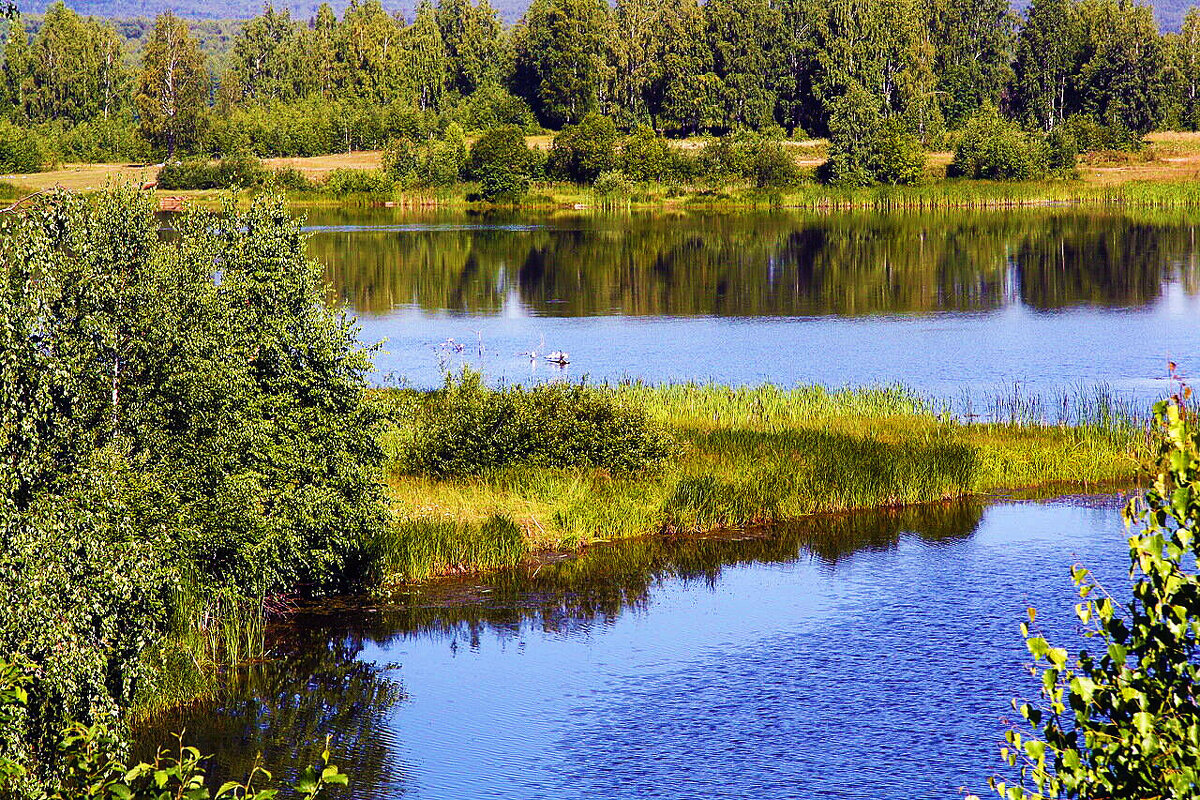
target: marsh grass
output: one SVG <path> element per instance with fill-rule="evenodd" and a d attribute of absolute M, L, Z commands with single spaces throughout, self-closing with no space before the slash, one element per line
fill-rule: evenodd
<path fill-rule="evenodd" d="M 403 519 L 386 529 L 378 532 L 367 545 L 367 555 L 373 573 L 370 577 L 372 585 L 379 586 L 423 580 L 434 575 L 458 574 L 494 570 L 519 564 L 529 551 L 522 529 L 507 517 L 497 515 L 480 522 L 458 519 Z"/>
<path fill-rule="evenodd" d="M 694 532 L 780 522 L 815 514 L 936 502 L 1018 489 L 1059 485 L 1085 486 L 1132 480 L 1155 446 L 1140 408 L 1104 386 L 1037 394 L 1016 385 L 974 399 L 966 395 L 953 402 L 924 397 L 896 385 L 832 391 L 818 386 L 731 387 L 712 384 L 653 385 L 628 382 L 590 387 L 593 403 L 606 396 L 632 420 L 644 415 L 645 430 L 664 429 L 672 441 L 665 458 L 620 471 L 585 464 L 548 465 L 533 457 L 507 467 L 489 459 L 489 469 L 423 474 L 395 461 L 387 482 L 398 527 L 372 546 L 377 570 L 387 584 L 470 570 L 486 570 L 518 562 L 537 551 L 571 549 L 598 541 L 665 532 Z M 415 440 L 407 426 L 421 424 L 420 412 L 407 417 L 393 410 L 394 440 Z M 430 402 L 393 397 L 394 409 L 416 409 Z M 497 538 L 492 519 L 511 521 L 507 536 Z"/>
<path fill-rule="evenodd" d="M 269 617 L 265 598 L 248 598 L 233 587 L 210 588 L 186 576 L 180 581 L 168 606 L 171 611 L 169 634 L 143 653 L 150 677 L 139 690 L 133 711 L 135 718 L 149 716 L 161 710 L 213 694 L 236 667 L 266 657 L 265 635 Z"/>

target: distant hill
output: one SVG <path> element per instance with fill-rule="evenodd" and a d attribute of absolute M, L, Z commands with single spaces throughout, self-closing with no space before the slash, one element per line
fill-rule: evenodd
<path fill-rule="evenodd" d="M 69 6 L 82 14 L 118 18 L 152 17 L 169 9 L 182 16 L 198 19 L 235 19 L 256 16 L 263 10 L 263 0 L 66 0 Z M 1199 0 L 1150 0 L 1163 30 L 1178 31 L 1188 7 Z M 530 0 L 491 0 L 504 21 L 510 24 L 520 19 Z M 279 0 L 273 3 L 277 9 L 290 8 L 294 17 L 304 19 L 312 16 L 320 4 L 320 0 Z M 385 7 L 402 13 L 411 19 L 417 0 L 384 0 Z M 25 13 L 41 13 L 49 4 L 48 0 L 19 0 L 18 5 Z M 331 0 L 331 5 L 340 13 L 346 5 L 346 0 Z M 1019 8 L 1027 5 L 1027 0 L 1017 0 L 1016 4 Z"/>
<path fill-rule="evenodd" d="M 115 18 L 150 18 L 169 10 L 181 16 L 197 19 L 241 19 L 260 15 L 264 6 L 263 0 L 65 0 L 68 6 L 81 14 Z M 276 9 L 289 8 L 294 18 L 307 19 L 315 14 L 322 0 L 276 0 L 273 4 Z M 528 0 L 491 0 L 506 23 L 514 23 L 519 19 L 528 5 Z M 416 0 L 384 0 L 384 6 L 391 11 L 399 11 L 411 19 L 416 6 Z M 41 14 L 53 0 L 18 0 L 18 6 L 23 13 Z M 331 0 L 330 5 L 341 14 L 347 4 L 346 0 Z"/>

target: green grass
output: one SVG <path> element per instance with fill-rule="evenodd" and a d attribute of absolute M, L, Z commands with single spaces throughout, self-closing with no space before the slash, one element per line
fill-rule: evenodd
<path fill-rule="evenodd" d="M 383 586 L 443 574 L 490 570 L 516 562 L 539 550 L 567 550 L 598 541 L 667 532 L 690 532 L 773 523 L 823 513 L 929 503 L 1018 489 L 1063 485 L 1086 486 L 1134 479 L 1154 446 L 1146 418 L 1104 388 L 1035 395 L 1014 389 L 975 399 L 931 400 L 895 386 L 833 391 L 818 387 L 728 387 L 709 384 L 649 385 L 628 383 L 594 388 L 626 410 L 639 410 L 674 441 L 666 459 L 655 466 L 627 472 L 581 467 L 509 466 L 473 474 L 437 478 L 411 471 L 394 455 L 388 486 L 397 524 L 371 546 L 379 554 L 374 579 Z M 519 542 L 510 533 L 495 537 L 496 519 L 510 521 L 520 533 Z M 959 407 L 982 409 L 968 418 Z M 413 394 L 397 408 L 413 408 Z"/>
<path fill-rule="evenodd" d="M 235 667 L 266 657 L 265 634 L 269 620 L 263 598 L 248 598 L 232 587 L 210 588 L 186 579 L 177 587 L 171 603 L 172 615 L 169 634 L 142 654 L 149 677 L 139 689 L 132 711 L 135 718 L 148 717 L 159 711 L 214 694 L 220 688 L 222 679 L 231 675 Z"/>

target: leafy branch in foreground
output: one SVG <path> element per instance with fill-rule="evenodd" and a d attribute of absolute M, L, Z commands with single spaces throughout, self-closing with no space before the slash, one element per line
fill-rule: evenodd
<path fill-rule="evenodd" d="M 62 732 L 59 747 L 64 773 L 51 785 L 29 784 L 26 769 L 0 749 L 0 798 L 28 797 L 32 800 L 81 800 L 86 797 L 101 800 L 275 800 L 281 789 L 272 785 L 273 776 L 256 761 L 244 781 L 227 781 L 214 792 L 205 783 L 205 756 L 197 749 L 183 744 L 183 734 L 177 735 L 178 745 L 174 752 L 160 747 L 153 762 L 127 763 L 122 756 L 125 742 L 104 723 L 72 723 Z M 295 797 L 312 800 L 330 786 L 348 784 L 348 778 L 332 763 L 327 739 L 319 764 L 307 766 L 292 788 Z M 20 715 L 28 704 L 29 669 L 0 661 L 0 718 Z"/>
<path fill-rule="evenodd" d="M 1086 633 L 1099 647 L 1082 650 L 1074 660 L 1024 623 L 1021 628 L 1035 663 L 1031 671 L 1042 683 L 1040 704 L 1013 702 L 1033 731 L 1009 731 L 1003 755 L 1011 766 L 1019 768 L 1021 782 L 1011 785 L 993 778 L 993 787 L 1005 798 L 1120 798 L 1124 800 L 1176 799 L 1200 797 L 1200 647 L 1200 577 L 1194 568 L 1200 549 L 1200 439 L 1195 413 L 1187 408 L 1188 389 L 1180 395 L 1155 405 L 1155 416 L 1165 435 L 1157 477 L 1142 499 L 1130 502 L 1125 511 L 1126 524 L 1135 530 L 1130 537 L 1132 600 L 1118 603 L 1082 566 L 1071 569 L 1081 600 L 1075 611 Z M 1030 625 L 1037 619 L 1030 608 Z"/>

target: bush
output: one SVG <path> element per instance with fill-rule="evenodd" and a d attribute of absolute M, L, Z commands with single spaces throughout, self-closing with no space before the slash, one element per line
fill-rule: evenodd
<path fill-rule="evenodd" d="M 1084 114 L 1075 114 L 1066 118 L 1055 130 L 1071 143 L 1076 153 L 1103 152 L 1129 152 L 1141 150 L 1143 143 L 1141 135 L 1118 122 L 1110 125 L 1105 125 L 1093 116 Z"/>
<path fill-rule="evenodd" d="M 19 720 L 0 721 L 0 746 L 48 769 L 53 766 L 53 738 L 66 720 L 119 719 L 147 676 L 145 655 L 165 640 L 184 578 L 205 597 L 226 586 L 255 599 L 278 592 L 320 593 L 355 580 L 360 546 L 385 517 L 377 478 L 383 458 L 373 435 L 376 415 L 362 402 L 368 361 L 351 323 L 325 306 L 320 267 L 306 257 L 306 237 L 279 197 L 258 199 L 243 213 L 229 203 L 219 213 L 191 211 L 174 218 L 171 239 L 162 237 L 151 196 L 122 189 L 87 198 L 49 194 L 24 214 L 0 217 L 0 336 L 0 569 L 0 660 L 25 659 L 35 671 L 29 705 Z"/>
<path fill-rule="evenodd" d="M 697 157 L 697 168 L 702 175 L 714 180 L 742 179 L 751 181 L 759 188 L 788 186 L 798 182 L 800 175 L 795 162 L 778 138 L 748 131 L 741 131 L 735 134 L 724 136 L 706 143 Z"/>
<path fill-rule="evenodd" d="M 867 166 L 876 183 L 891 185 L 915 185 L 924 179 L 926 160 L 924 150 L 917 136 L 906 131 L 898 118 L 893 117 L 884 121 L 871 141 L 872 147 L 868 155 Z"/>
<path fill-rule="evenodd" d="M 576 125 L 565 127 L 554 139 L 548 157 L 546 167 L 547 176 L 553 179 L 582 183 L 591 183 L 603 172 L 616 167 L 618 137 L 615 125 L 611 119 L 594 113 L 588 115 Z"/>
<path fill-rule="evenodd" d="M 951 178 L 969 178 L 1002 181 L 1022 181 L 1040 178 L 1045 174 L 1047 157 L 1044 142 L 1036 134 L 1026 133 L 1014 122 L 1004 119 L 994 107 L 985 107 L 972 117 L 964 131 L 946 173 Z"/>
<path fill-rule="evenodd" d="M 617 200 L 628 199 L 633 191 L 633 187 L 629 179 L 620 170 L 611 170 L 600 174 L 593 185 L 593 191 L 599 197 L 609 200 Z"/>
<path fill-rule="evenodd" d="M 511 466 L 603 468 L 626 472 L 656 466 L 669 454 L 666 434 L 649 421 L 644 411 L 627 407 L 600 390 L 578 384 L 548 384 L 529 388 L 487 389 L 478 374 L 465 372 L 459 380 L 448 378 L 444 388 L 427 396 L 413 419 L 400 421 L 415 431 L 410 445 L 398 458 L 399 471 L 443 477 L 473 475 Z"/>
<path fill-rule="evenodd" d="M 1032 729 L 1025 734 L 1010 730 L 1004 754 L 1010 765 L 1020 768 L 1020 786 L 992 781 L 1003 796 L 1010 798 L 1155 798 L 1189 800 L 1196 797 L 1196 767 L 1200 762 L 1200 703 L 1196 700 L 1200 678 L 1200 577 L 1195 568 L 1200 552 L 1200 428 L 1182 396 L 1156 405 L 1155 416 L 1166 437 L 1154 486 L 1125 510 L 1127 524 L 1138 526 L 1129 539 L 1132 599 L 1121 604 L 1097 582 L 1078 564 L 1071 571 L 1081 598 L 1075 612 L 1093 646 L 1079 651 L 1075 658 L 1031 630 L 1037 615 L 1030 609 L 1030 624 L 1021 626 L 1041 684 L 1041 703 L 1013 703 Z"/>
<path fill-rule="evenodd" d="M 15 173 L 32 173 L 42 171 L 47 165 L 49 158 L 37 135 L 32 131 L 18 126 L 6 120 L 0 120 L 0 171 Z"/>
<path fill-rule="evenodd" d="M 353 194 L 391 194 L 395 187 L 391 178 L 381 170 L 373 170 L 338 168 L 329 173 L 322 185 L 324 191 L 337 196 L 343 196 Z"/>
<path fill-rule="evenodd" d="M 902 121 L 895 117 L 884 119 L 879 113 L 876 101 L 860 87 L 854 86 L 831 104 L 829 157 L 817 172 L 823 182 L 847 188 L 868 186 L 881 183 L 895 185 L 919 183 L 924 178 L 925 156 L 918 137 L 906 130 Z"/>
<path fill-rule="evenodd" d="M 759 136 L 749 144 L 748 160 L 752 177 L 757 187 L 762 188 L 791 186 L 799 181 L 799 171 L 795 161 L 780 141 Z"/>
<path fill-rule="evenodd" d="M 460 181 L 467 162 L 466 140 L 462 130 L 457 124 L 451 124 L 440 137 L 418 142 L 405 138 L 393 140 L 383 153 L 383 170 L 397 185 L 431 187 L 452 185 Z"/>
<path fill-rule="evenodd" d="M 632 180 L 639 183 L 656 182 L 666 182 L 678 177 L 678 167 L 674 152 L 668 141 L 646 126 L 641 126 L 623 140 L 620 155 L 621 170 Z"/>
<path fill-rule="evenodd" d="M 140 128 L 134 120 L 115 116 L 86 121 L 67 128 L 53 129 L 49 126 L 38 129 L 39 135 L 53 144 L 60 161 L 79 163 L 96 163 L 126 161 L 147 162 L 153 158 L 153 147 L 142 135 Z"/>
<path fill-rule="evenodd" d="M 528 134 L 536 133 L 541 129 L 527 101 L 513 95 L 500 86 L 491 85 L 481 88 L 462 100 L 446 114 L 447 119 L 457 123 L 467 130 L 480 131 L 506 126 L 514 126 Z"/>
<path fill-rule="evenodd" d="M 1044 177 L 1048 168 L 1048 152 L 1044 141 L 1038 135 L 1025 132 L 1015 123 L 1004 119 L 994 107 L 984 107 L 972 118 L 964 131 L 947 172 L 948 176 L 995 180 L 1030 180 Z"/>
<path fill-rule="evenodd" d="M 466 167 L 467 178 L 480 182 L 480 199 L 492 202 L 518 200 L 528 192 L 531 181 L 542 172 L 543 164 L 542 154 L 527 147 L 523 133 L 513 125 L 487 130 L 471 148 Z"/>
<path fill-rule="evenodd" d="M 195 190 L 241 188 L 251 188 L 261 186 L 266 182 L 270 174 L 259 160 L 251 156 L 241 155 L 210 162 L 206 159 L 189 159 L 165 164 L 159 171 L 157 181 L 159 188 L 169 190 Z"/>

